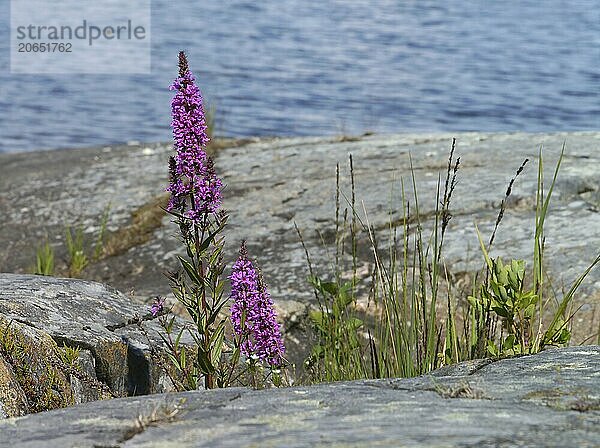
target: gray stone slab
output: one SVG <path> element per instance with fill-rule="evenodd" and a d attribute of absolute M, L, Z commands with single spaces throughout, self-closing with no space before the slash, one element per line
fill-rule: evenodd
<path fill-rule="evenodd" d="M 237 388 L 129 398 L 89 403 L 59 410 L 0 421 L 0 445 L 11 445 L 25 448 L 46 447 L 251 447 L 311 447 L 326 446 L 349 447 L 379 446 L 384 447 L 571 447 L 595 447 L 600 445 L 600 346 L 588 346 L 545 351 L 537 355 L 507 359 L 495 362 L 471 362 L 435 372 L 431 375 L 410 379 L 360 381 L 257 391 Z M 180 406 L 179 412 L 172 416 L 176 405 Z"/>
<path fill-rule="evenodd" d="M 163 344 L 159 334 L 162 330 L 150 312 L 149 307 L 136 304 L 116 290 L 105 285 L 88 281 L 19 274 L 0 274 L 0 323 L 21 327 L 20 334 L 35 333 L 30 338 L 35 342 L 46 338 L 53 343 L 36 349 L 41 360 L 51 355 L 51 344 L 81 349 L 82 364 L 93 378 L 108 386 L 114 396 L 154 393 L 165 391 L 166 379 L 155 357 L 151 356 L 150 346 L 160 355 Z M 181 341 L 187 343 L 192 340 L 184 335 Z M 143 323 L 144 331 L 137 325 L 138 320 Z M 176 327 L 181 328 L 182 323 L 178 320 Z M 99 399 L 93 396 L 89 399 Z"/>

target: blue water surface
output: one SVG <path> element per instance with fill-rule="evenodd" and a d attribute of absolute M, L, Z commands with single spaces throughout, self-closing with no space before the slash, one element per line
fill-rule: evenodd
<path fill-rule="evenodd" d="M 0 17 L 0 152 L 99 145 L 130 141 L 169 141 L 169 84 L 177 73 L 177 52 L 184 48 L 206 98 L 217 107 L 217 134 L 232 136 L 355 134 L 369 130 L 379 132 L 428 131 L 555 131 L 600 129 L 600 1 L 520 1 L 280 0 L 204 0 L 200 1 L 152 0 L 152 74 L 145 75 L 15 75 L 9 72 L 8 2 L 3 2 Z"/>

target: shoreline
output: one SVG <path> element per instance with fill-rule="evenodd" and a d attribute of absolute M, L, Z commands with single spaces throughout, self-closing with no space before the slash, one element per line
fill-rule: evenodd
<path fill-rule="evenodd" d="M 600 128 L 596 130 L 547 131 L 522 131 L 518 130 L 506 131 L 444 131 L 400 132 L 379 132 L 367 131 L 361 134 L 331 134 L 308 136 L 274 135 L 256 136 L 249 135 L 236 137 L 216 136 L 213 141 L 219 149 L 242 146 L 246 144 L 282 140 L 294 140 L 311 139 L 326 140 L 346 139 L 350 141 L 372 136 L 398 136 L 418 138 L 420 136 L 449 138 L 468 135 L 514 135 L 547 136 L 592 135 L 600 133 Z M 0 157 L 24 154 L 70 151 L 87 151 L 100 150 L 108 148 L 144 147 L 165 146 L 171 145 L 173 141 L 147 141 L 131 140 L 129 141 L 117 142 L 102 144 L 84 145 L 50 148 L 34 148 L 26 150 L 0 151 Z"/>

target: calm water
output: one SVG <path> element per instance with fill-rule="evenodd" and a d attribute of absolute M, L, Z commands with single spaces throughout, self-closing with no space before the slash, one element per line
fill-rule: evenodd
<path fill-rule="evenodd" d="M 133 140 L 146 141 L 169 140 L 169 84 L 177 72 L 177 51 L 185 48 L 205 96 L 218 107 L 218 134 L 233 136 L 256 135 L 310 135 L 342 133 L 420 131 L 510 131 L 600 130 L 600 1 L 531 1 L 509 2 L 478 1 L 322 0 L 203 0 L 198 2 L 154 0 L 152 20 L 152 74 L 143 76 L 65 75 L 11 75 L 8 71 L 7 2 L 0 9 L 0 152 L 105 144 Z"/>

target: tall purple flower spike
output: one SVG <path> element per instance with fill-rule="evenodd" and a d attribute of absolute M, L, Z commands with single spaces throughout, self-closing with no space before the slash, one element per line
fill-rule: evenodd
<path fill-rule="evenodd" d="M 231 320 L 233 325 L 234 333 L 241 338 L 241 353 L 248 357 L 256 356 L 261 362 L 265 362 L 272 367 L 282 366 L 285 349 L 272 300 L 261 275 L 257 272 L 248 256 L 245 242 L 242 242 L 238 258 L 232 269 L 232 273 L 229 277 L 231 284 L 231 298 L 233 302 L 231 306 Z M 246 315 L 242 322 L 242 315 Z"/>
<path fill-rule="evenodd" d="M 170 180 L 169 185 L 166 190 L 172 193 L 167 207 L 169 211 L 175 209 L 192 219 L 197 223 L 208 213 L 214 213 L 221 207 L 223 182 L 216 175 L 212 161 L 206 154 L 205 149 L 210 140 L 207 134 L 207 127 L 204 111 L 202 94 L 195 83 L 195 77 L 189 69 L 187 59 L 184 52 L 179 52 L 179 75 L 169 89 L 177 91 L 171 103 L 173 136 L 176 155 L 170 158 L 169 164 Z M 186 212 L 187 198 L 189 198 L 189 208 Z"/>

